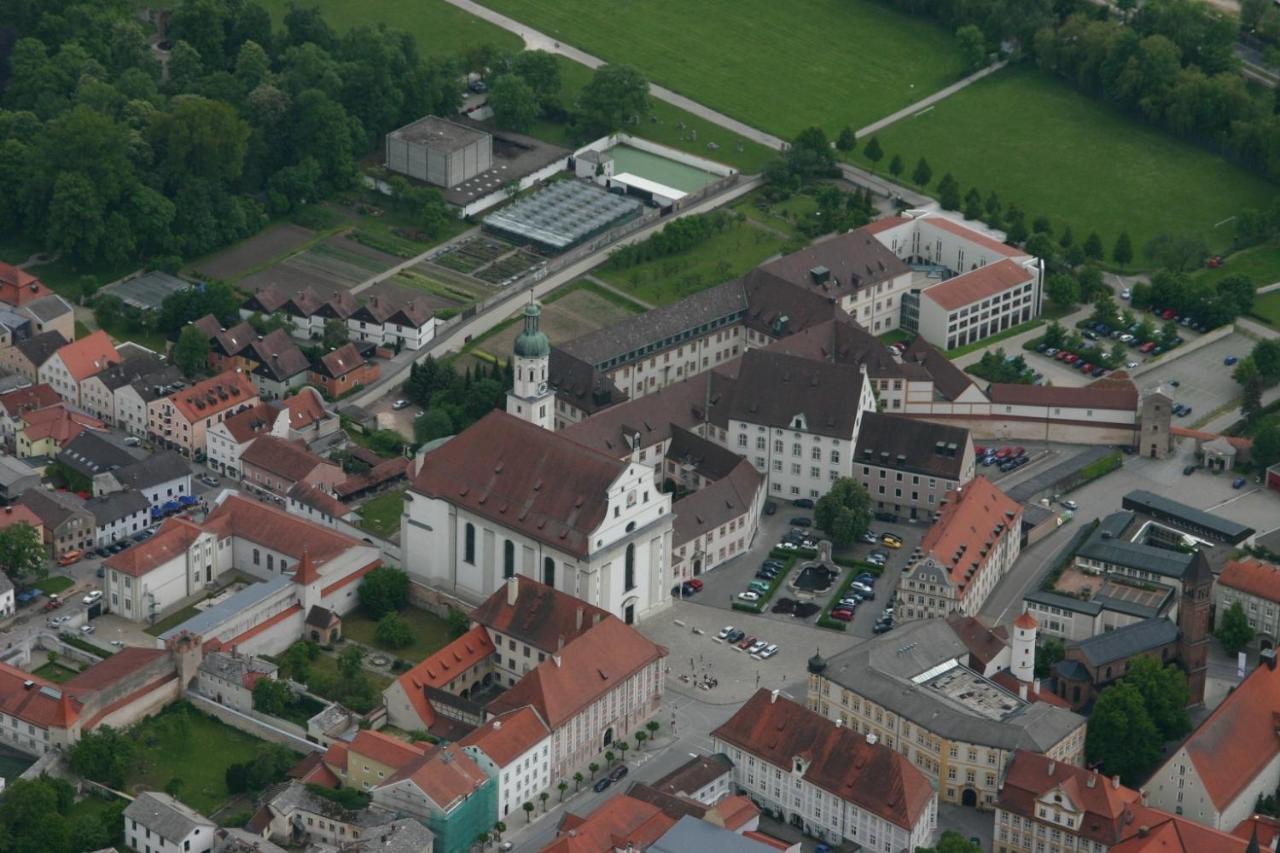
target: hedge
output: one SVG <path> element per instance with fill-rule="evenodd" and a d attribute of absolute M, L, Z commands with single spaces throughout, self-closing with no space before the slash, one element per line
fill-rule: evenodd
<path fill-rule="evenodd" d="M 99 657 L 104 658 L 114 655 L 115 651 L 103 648 L 88 642 L 84 640 L 80 637 L 67 632 L 62 632 L 60 635 L 61 640 L 67 644 Z"/>
<path fill-rule="evenodd" d="M 882 573 L 884 568 L 873 564 L 854 561 L 855 565 L 850 567 L 850 571 L 821 613 L 816 623 L 820 627 L 847 632 L 847 623 L 833 619 L 829 615 L 835 603 L 839 601 L 852 583 L 859 572 L 854 569 L 862 568 L 869 573 L 874 573 L 878 578 Z"/>
<path fill-rule="evenodd" d="M 1071 489 L 1077 488 L 1120 468 L 1122 464 L 1122 456 L 1120 450 L 1116 450 L 1106 456 L 1096 460 L 1081 469 L 1079 475 L 1081 479 Z"/>
<path fill-rule="evenodd" d="M 757 602 L 743 602 L 735 599 L 732 605 L 733 609 L 756 613 L 763 613 L 765 607 L 780 587 L 792 569 L 798 557 L 795 553 L 791 553 L 786 559 L 783 569 L 779 572 L 766 592 Z"/>

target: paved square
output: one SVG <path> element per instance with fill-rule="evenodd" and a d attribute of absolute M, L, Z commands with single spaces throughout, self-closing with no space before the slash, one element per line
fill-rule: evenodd
<path fill-rule="evenodd" d="M 1240 388 L 1231 378 L 1234 367 L 1224 365 L 1224 359 L 1229 356 L 1243 357 L 1251 351 L 1253 342 L 1245 336 L 1235 333 L 1195 351 L 1179 356 L 1176 350 L 1163 358 L 1154 366 L 1135 377 L 1135 382 L 1140 389 L 1160 383 L 1179 382 L 1179 387 L 1171 388 L 1175 402 L 1191 406 L 1193 410 L 1190 416 L 1173 418 L 1176 426 L 1192 427 L 1208 418 L 1211 413 L 1240 397 Z"/>

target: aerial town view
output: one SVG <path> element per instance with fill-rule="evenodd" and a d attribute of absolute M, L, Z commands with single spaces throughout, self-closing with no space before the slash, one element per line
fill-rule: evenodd
<path fill-rule="evenodd" d="M 0 853 L 1280 853 L 1280 0 L 0 0 Z"/>

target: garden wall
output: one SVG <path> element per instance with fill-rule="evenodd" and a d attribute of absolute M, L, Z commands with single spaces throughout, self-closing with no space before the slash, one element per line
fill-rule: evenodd
<path fill-rule="evenodd" d="M 187 690 L 185 696 L 195 707 L 208 713 L 226 724 L 259 738 L 307 753 L 324 751 L 324 747 L 292 732 L 301 730 L 292 724 L 271 718 L 272 723 L 260 718 L 265 716 L 254 712 L 252 716 L 220 704 L 192 690 Z"/>

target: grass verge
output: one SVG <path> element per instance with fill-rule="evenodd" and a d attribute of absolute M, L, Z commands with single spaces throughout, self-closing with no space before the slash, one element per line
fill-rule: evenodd
<path fill-rule="evenodd" d="M 55 575 L 46 577 L 31 585 L 34 588 L 38 589 L 46 595 L 58 594 L 74 585 L 74 580 L 64 576 Z"/>
<path fill-rule="evenodd" d="M 405 490 L 392 490 L 379 495 L 360 506 L 356 511 L 360 518 L 361 528 L 384 538 L 398 531 L 404 503 L 403 494 Z"/>
<path fill-rule="evenodd" d="M 378 643 L 375 638 L 377 621 L 371 618 L 360 607 L 343 617 L 343 631 L 347 638 L 369 647 L 381 650 L 390 655 L 414 662 L 420 661 L 447 645 L 452 639 L 447 621 L 421 609 L 409 607 L 399 611 L 399 615 L 409 623 L 415 642 L 408 647 L 397 649 L 388 649 Z M 378 675 L 370 672 L 371 677 Z"/>
<path fill-rule="evenodd" d="M 757 602 L 740 601 L 736 596 L 733 602 L 733 609 L 753 613 L 763 613 L 768 603 L 776 593 L 792 570 L 798 558 L 793 552 L 790 557 L 785 559 L 783 568 L 772 581 L 768 589 Z"/>

